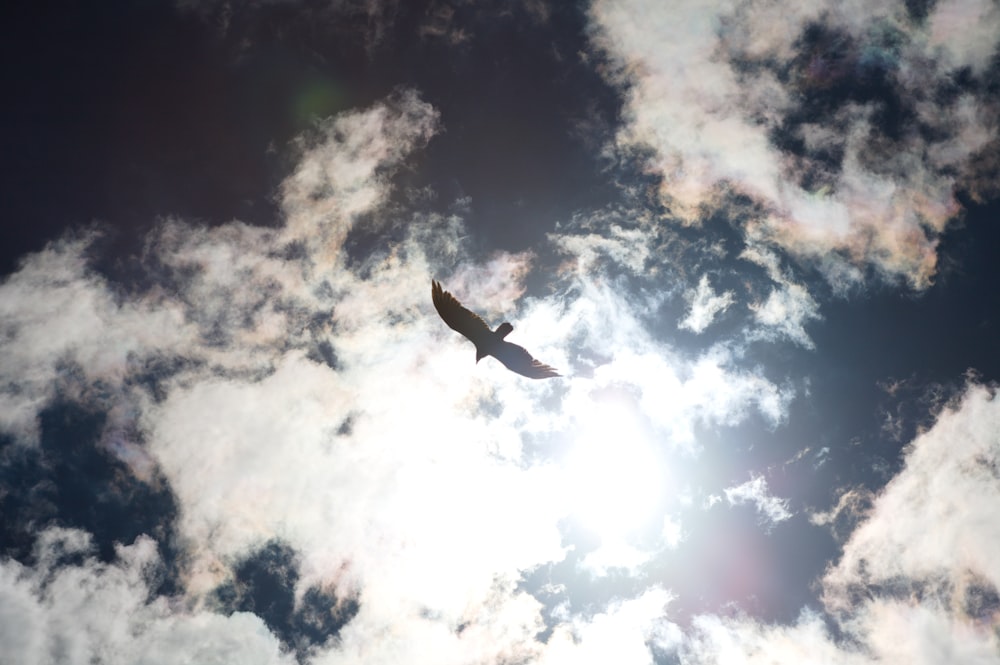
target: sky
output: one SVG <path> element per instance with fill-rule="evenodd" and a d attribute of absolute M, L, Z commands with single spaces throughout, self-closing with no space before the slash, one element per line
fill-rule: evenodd
<path fill-rule="evenodd" d="M 993 0 L 673 0 L 480 0 L 162 0 L 5 4 L 0 17 L 0 146 L 0 665 L 63 663 L 458 664 L 1000 664 L 1000 350 L 1000 228 L 1000 6 Z M 453 294 L 563 376 L 539 381 L 515 375 L 446 326 L 431 304 L 432 279 Z"/>

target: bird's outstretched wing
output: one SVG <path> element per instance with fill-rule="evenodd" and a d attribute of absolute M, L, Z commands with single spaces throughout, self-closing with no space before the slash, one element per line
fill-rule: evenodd
<path fill-rule="evenodd" d="M 491 354 L 495 357 L 510 370 L 529 378 L 536 379 L 556 377 L 560 376 L 554 368 L 533 358 L 527 350 L 520 346 L 509 342 L 504 341 L 491 348 Z"/>
<path fill-rule="evenodd" d="M 488 344 L 492 337 L 492 333 L 486 322 L 480 317 L 466 308 L 449 292 L 444 290 L 438 282 L 432 280 L 432 300 L 439 314 L 448 326 L 465 336 L 478 346 L 482 344 Z"/>

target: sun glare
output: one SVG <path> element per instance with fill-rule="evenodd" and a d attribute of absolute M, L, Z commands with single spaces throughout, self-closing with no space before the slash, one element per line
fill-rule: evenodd
<path fill-rule="evenodd" d="M 655 512 L 660 501 L 664 477 L 661 463 L 656 452 L 632 411 L 620 405 L 601 403 L 581 418 L 581 429 L 567 458 L 565 468 L 570 488 L 573 511 L 577 518 L 604 541 L 619 541 L 648 522 Z"/>

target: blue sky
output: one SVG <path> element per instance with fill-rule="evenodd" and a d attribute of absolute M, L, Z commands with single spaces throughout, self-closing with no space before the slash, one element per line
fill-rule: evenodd
<path fill-rule="evenodd" d="M 0 662 L 479 663 L 988 663 L 1000 661 L 996 509 L 1000 501 L 996 268 L 1000 8 L 984 0 L 894 3 L 764 2 L 278 2 L 104 3 L 6 9 L 2 169 L 5 222 L 0 229 Z M 564 376 L 535 381 L 510 373 L 443 324 L 430 300 L 432 278 L 522 346 Z"/>

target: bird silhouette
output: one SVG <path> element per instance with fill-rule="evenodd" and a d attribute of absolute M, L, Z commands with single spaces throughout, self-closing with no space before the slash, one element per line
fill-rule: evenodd
<path fill-rule="evenodd" d="M 556 377 L 560 376 L 555 369 L 534 359 L 526 349 L 503 339 L 514 329 L 510 323 L 502 322 L 494 332 L 481 317 L 466 308 L 450 293 L 444 290 L 438 281 L 432 280 L 432 300 L 440 316 L 449 327 L 460 333 L 473 342 L 476 348 L 476 362 L 487 356 L 493 356 L 510 370 L 521 375 L 534 379 Z"/>

